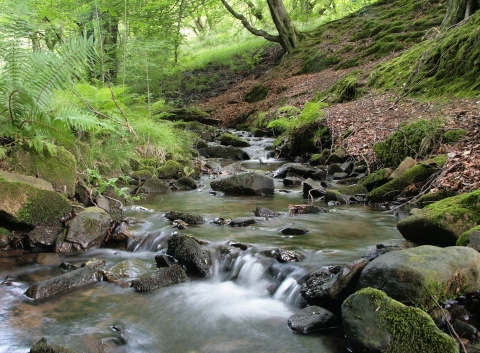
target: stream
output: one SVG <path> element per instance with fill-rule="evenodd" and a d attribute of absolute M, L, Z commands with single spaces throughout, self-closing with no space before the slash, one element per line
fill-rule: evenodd
<path fill-rule="evenodd" d="M 140 220 L 130 227 L 135 238 L 129 243 L 127 251 L 100 248 L 77 254 L 58 254 L 54 253 L 24 254 L 2 252 L 0 256 L 0 283 L 9 278 L 10 285 L 0 285 L 0 352 L 26 352 L 42 337 L 55 337 L 59 340 L 75 336 L 88 336 L 110 342 L 105 349 L 112 352 L 160 352 L 164 353 L 211 352 L 312 352 L 333 353 L 348 352 L 342 330 L 325 331 L 309 335 L 294 334 L 287 326 L 287 319 L 306 305 L 300 294 L 300 285 L 311 271 L 327 265 L 344 265 L 358 259 L 374 248 L 377 243 L 403 238 L 397 230 L 395 217 L 364 205 L 326 206 L 322 201 L 315 204 L 328 208 L 330 212 L 323 214 L 288 215 L 288 205 L 307 203 L 302 197 L 301 187 L 284 187 L 280 178 L 275 180 L 275 195 L 235 197 L 211 194 L 210 182 L 214 180 L 204 175 L 197 190 L 172 192 L 164 195 L 150 196 L 125 209 L 125 216 Z M 104 282 L 72 291 L 48 301 L 35 304 L 28 300 L 23 294 L 32 283 L 63 273 L 59 266 L 62 261 L 78 264 L 93 259 L 104 259 L 108 268 L 125 261 L 129 264 L 128 271 L 132 277 L 148 274 L 156 270 L 154 256 L 165 251 L 168 238 L 176 230 L 163 215 L 170 210 L 201 214 L 208 221 L 202 225 L 188 227 L 183 232 L 209 242 L 208 247 L 213 264 L 213 276 L 142 293 L 135 292 L 132 288 Z M 265 146 L 272 143 L 270 139 L 252 140 L 253 146 L 245 149 L 253 160 L 242 162 L 242 166 L 253 171 L 263 172 L 274 171 L 285 162 L 266 158 Z M 255 206 L 264 206 L 282 215 L 267 219 L 257 218 L 257 224 L 245 227 L 230 227 L 209 223 L 216 218 L 252 217 Z M 229 241 L 251 244 L 250 248 L 229 261 L 221 261 L 217 247 Z M 278 248 L 299 252 L 305 256 L 304 262 L 283 264 L 264 254 Z M 283 236 L 279 230 L 286 227 L 308 229 L 308 234 L 296 236 Z M 123 344 L 111 344 L 118 341 L 118 328 L 123 331 Z M 262 157 L 268 164 L 260 164 L 256 157 Z"/>

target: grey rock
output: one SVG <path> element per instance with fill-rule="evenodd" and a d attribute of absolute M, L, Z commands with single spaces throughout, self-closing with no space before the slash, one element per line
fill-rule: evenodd
<path fill-rule="evenodd" d="M 178 260 L 179 264 L 185 266 L 187 273 L 203 277 L 210 276 L 210 261 L 207 250 L 202 246 L 198 240 L 185 234 L 178 233 L 172 235 L 168 240 L 168 245 L 167 254 Z"/>
<path fill-rule="evenodd" d="M 172 210 L 165 213 L 165 218 L 169 219 L 170 221 L 174 221 L 178 219 L 183 221 L 187 223 L 188 224 L 204 224 L 205 222 L 204 218 L 203 217 L 199 215 L 195 215 L 190 213 L 186 213 Z"/>
<path fill-rule="evenodd" d="M 270 177 L 254 172 L 250 172 L 248 173 L 238 174 L 216 181 L 211 181 L 211 186 L 212 190 L 224 192 L 227 195 L 263 195 L 261 194 L 272 195 L 274 192 L 274 180 Z"/>
<path fill-rule="evenodd" d="M 181 266 L 174 264 L 169 267 L 163 267 L 156 270 L 151 276 L 137 279 L 131 282 L 131 286 L 137 291 L 147 291 L 161 287 L 177 283 L 182 283 L 188 281 L 187 275 Z"/>
<path fill-rule="evenodd" d="M 255 219 L 251 217 L 239 217 L 233 219 L 228 222 L 228 225 L 232 227 L 242 227 L 254 224 L 256 223 Z"/>
<path fill-rule="evenodd" d="M 336 316 L 331 312 L 323 308 L 316 306 L 308 306 L 298 313 L 297 313 L 289 317 L 287 324 L 294 332 L 306 334 L 327 329 L 336 328 L 339 326 L 340 322 Z"/>
<path fill-rule="evenodd" d="M 258 217 L 274 217 L 279 216 L 279 213 L 274 212 L 271 210 L 267 208 L 259 206 L 257 206 L 253 211 L 254 215 Z"/>

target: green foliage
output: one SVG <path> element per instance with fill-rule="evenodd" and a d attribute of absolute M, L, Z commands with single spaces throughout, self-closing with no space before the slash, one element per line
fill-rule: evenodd
<path fill-rule="evenodd" d="M 267 128 L 271 128 L 280 133 L 287 133 L 298 127 L 311 124 L 316 120 L 321 118 L 324 113 L 322 109 L 328 105 L 324 103 L 307 102 L 302 110 L 293 106 L 285 106 L 278 109 L 276 113 L 277 119 L 270 122 L 267 126 Z"/>
<path fill-rule="evenodd" d="M 105 179 L 97 170 L 87 169 L 88 181 L 88 188 L 90 189 L 93 196 L 99 196 L 103 194 L 107 189 L 112 189 L 118 200 L 124 200 L 128 202 L 138 201 L 141 198 L 138 196 L 131 196 L 129 187 L 118 187 L 116 183 L 120 181 L 124 183 L 129 181 L 131 179 L 127 176 L 118 177 Z"/>
<path fill-rule="evenodd" d="M 43 148 L 43 142 L 50 143 L 58 142 L 71 144 L 74 140 L 73 130 L 95 130 L 98 126 L 98 121 L 95 116 L 73 106 L 57 104 L 55 99 L 58 92 L 72 87 L 76 78 L 82 73 L 82 69 L 88 61 L 94 58 L 94 50 L 92 41 L 83 38 L 71 37 L 64 39 L 56 52 L 40 50 L 33 51 L 25 43 L 30 34 L 36 30 L 33 24 L 29 22 L 28 12 L 22 8 L 16 8 L 4 14 L 0 36 L 1 54 L 0 58 L 4 63 L 0 73 L 0 124 L 5 127 L 2 131 L 3 136 L 27 140 L 30 146 L 41 152 Z"/>
<path fill-rule="evenodd" d="M 244 98 L 246 102 L 251 103 L 255 103 L 264 100 L 267 96 L 270 90 L 270 87 L 262 85 L 257 85 L 252 88 L 249 92 L 247 92 Z"/>
<path fill-rule="evenodd" d="M 304 61 L 300 70 L 299 69 L 299 74 L 303 74 L 320 72 L 327 68 L 331 67 L 340 62 L 340 60 L 337 55 L 327 51 L 325 52 L 314 52 L 308 56 L 308 58 Z"/>

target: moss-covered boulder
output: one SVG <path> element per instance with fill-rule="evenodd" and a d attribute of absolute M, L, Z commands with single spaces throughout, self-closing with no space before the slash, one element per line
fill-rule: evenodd
<path fill-rule="evenodd" d="M 362 180 L 358 183 L 366 187 L 368 191 L 372 191 L 373 189 L 381 186 L 385 184 L 389 181 L 388 177 L 390 176 L 393 171 L 392 169 L 388 168 L 383 168 L 371 174 L 370 173 L 367 177 L 360 179 Z"/>
<path fill-rule="evenodd" d="M 220 142 L 221 144 L 225 146 L 244 147 L 248 147 L 250 146 L 249 142 L 244 139 L 232 134 L 228 133 L 224 133 L 217 138 Z"/>
<path fill-rule="evenodd" d="M 181 266 L 174 264 L 169 267 L 165 267 L 157 269 L 153 274 L 148 277 L 144 277 L 136 279 L 131 282 L 131 286 L 137 291 L 143 292 L 177 283 L 182 283 L 188 281 L 187 275 Z"/>
<path fill-rule="evenodd" d="M 192 132 L 196 134 L 203 140 L 209 142 L 213 142 L 215 137 L 216 129 L 212 126 L 207 125 L 199 123 L 200 122 L 188 122 L 185 127 L 185 130 L 188 131 Z"/>
<path fill-rule="evenodd" d="M 462 234 L 468 230 L 480 224 L 480 190 L 477 191 L 450 197 L 434 203 L 401 220 L 397 224 L 398 229 L 405 239 L 422 244 L 427 244 L 445 246 L 455 245 Z"/>
<path fill-rule="evenodd" d="M 314 154 L 310 157 L 309 164 L 313 166 L 324 165 L 327 159 L 327 158 L 325 155 L 321 154 Z"/>
<path fill-rule="evenodd" d="M 480 251 L 480 225 L 470 229 L 463 233 L 457 241 L 457 245 L 460 246 L 468 246 L 473 248 L 478 251 Z"/>
<path fill-rule="evenodd" d="M 466 247 L 458 247 L 454 246 L 445 248 L 427 245 L 403 250 L 389 252 L 373 260 L 362 270 L 356 289 L 370 287 L 382 290 L 391 297 L 403 303 L 411 303 L 420 308 L 427 310 L 435 306 L 432 296 L 440 302 L 453 298 L 467 291 L 474 291 L 480 289 L 480 254 L 473 249 Z"/>
<path fill-rule="evenodd" d="M 178 180 L 173 183 L 174 188 L 176 188 L 178 190 L 193 190 L 197 188 L 197 184 L 195 180 L 195 179 L 192 178 L 187 176 L 183 176 Z"/>
<path fill-rule="evenodd" d="M 12 222 L 32 226 L 59 226 L 61 218 L 68 214 L 71 210 L 71 205 L 65 197 L 55 191 L 50 183 L 42 179 L 24 176 L 3 171 L 0 171 L 0 217 Z"/>
<path fill-rule="evenodd" d="M 139 170 L 133 171 L 130 173 L 130 177 L 133 179 L 137 181 L 145 181 L 149 179 L 154 175 L 154 170 L 156 169 L 149 167 L 141 166 Z"/>
<path fill-rule="evenodd" d="M 441 190 L 440 190 L 435 193 L 430 192 L 423 195 L 419 198 L 418 199 L 415 203 L 419 208 L 422 208 L 431 204 L 438 201 L 445 199 L 445 198 L 455 196 L 455 192 L 449 191 L 443 189 Z"/>
<path fill-rule="evenodd" d="M 158 178 L 157 177 L 153 177 L 147 180 L 146 180 L 144 184 L 140 187 L 140 191 L 144 193 L 151 194 L 163 194 L 171 192 L 171 190 L 169 186 Z"/>
<path fill-rule="evenodd" d="M 325 163 L 325 164 L 340 163 L 344 163 L 348 158 L 349 157 L 347 153 L 344 148 L 339 148 L 336 150 L 331 154 L 330 154 Z"/>
<path fill-rule="evenodd" d="M 168 179 L 178 177 L 181 172 L 183 171 L 183 167 L 179 162 L 171 160 L 168 160 L 163 166 L 158 169 L 158 173 L 157 175 L 159 179 Z"/>
<path fill-rule="evenodd" d="M 211 186 L 212 190 L 221 191 L 228 195 L 260 195 L 264 194 L 271 195 L 274 193 L 274 179 L 259 173 L 249 172 L 230 176 L 217 181 L 212 181 Z"/>
<path fill-rule="evenodd" d="M 100 246 L 107 235 L 107 232 L 110 227 L 112 220 L 111 216 L 107 212 L 100 208 L 96 207 L 88 207 L 71 220 L 67 222 L 65 231 L 57 237 L 55 252 L 82 252 L 94 247 Z"/>
<path fill-rule="evenodd" d="M 64 193 L 72 197 L 75 193 L 76 177 L 76 170 L 77 166 L 75 157 L 63 147 L 58 146 L 49 152 L 45 149 L 43 153 L 37 153 L 33 150 L 24 146 L 17 146 L 12 152 L 8 161 L 12 171 L 25 175 L 41 178 L 51 183 L 54 189 L 58 192 Z"/>
<path fill-rule="evenodd" d="M 371 203 L 378 203 L 393 200 L 397 196 L 408 186 L 412 184 L 425 182 L 429 177 L 437 171 L 437 167 L 434 165 L 430 165 L 425 163 L 421 163 L 407 170 L 399 177 L 391 180 L 385 184 L 372 190 L 367 196 L 367 201 Z"/>
<path fill-rule="evenodd" d="M 459 349 L 455 341 L 437 327 L 429 315 L 420 309 L 406 306 L 399 302 L 387 296 L 384 292 L 371 288 L 365 288 L 353 294 L 344 301 L 341 312 L 349 349 L 355 352 L 384 352 L 407 353 L 417 352 L 428 353 L 458 353 Z"/>

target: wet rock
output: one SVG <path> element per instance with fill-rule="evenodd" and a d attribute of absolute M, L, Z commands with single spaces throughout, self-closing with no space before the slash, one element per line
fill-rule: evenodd
<path fill-rule="evenodd" d="M 318 206 L 306 204 L 298 205 L 294 205 L 290 204 L 289 206 L 289 210 L 290 214 L 307 214 L 328 213 L 328 209 L 323 208 Z"/>
<path fill-rule="evenodd" d="M 373 260 L 363 269 L 357 285 L 357 289 L 368 287 L 376 288 L 381 290 L 391 297 L 401 302 L 408 303 L 413 302 L 417 307 L 430 308 L 434 306 L 431 296 L 448 299 L 456 297 L 457 293 L 468 290 L 472 291 L 480 289 L 480 278 L 479 274 L 480 254 L 471 248 L 454 246 L 445 248 L 425 245 L 398 251 L 389 252 Z M 424 288 L 430 288 L 427 293 Z"/>
<path fill-rule="evenodd" d="M 108 213 L 110 212 L 110 202 L 107 198 L 103 197 L 99 197 L 95 200 L 97 207 L 98 207 L 104 210 Z"/>
<path fill-rule="evenodd" d="M 331 164 L 328 166 L 327 173 L 329 176 L 333 176 L 336 173 L 344 172 L 343 171 L 340 164 L 334 163 L 336 164 Z"/>
<path fill-rule="evenodd" d="M 308 306 L 298 313 L 297 313 L 289 317 L 287 324 L 294 332 L 305 334 L 318 331 L 327 329 L 336 328 L 339 326 L 340 322 L 336 316 L 331 312 L 323 308 L 316 306 Z"/>
<path fill-rule="evenodd" d="M 240 217 L 231 220 L 228 223 L 229 226 L 234 227 L 243 227 L 254 224 L 256 223 L 255 219 L 250 217 Z"/>
<path fill-rule="evenodd" d="M 344 179 L 348 177 L 349 175 L 348 173 L 342 172 L 335 172 L 332 177 L 335 180 Z"/>
<path fill-rule="evenodd" d="M 372 191 L 373 189 L 381 186 L 387 183 L 389 180 L 388 178 L 393 171 L 392 169 L 388 168 L 383 168 L 374 173 L 369 174 L 368 176 L 360 180 L 360 184 L 366 187 L 368 191 Z"/>
<path fill-rule="evenodd" d="M 460 320 L 454 320 L 453 323 L 453 327 L 456 332 L 459 336 L 461 338 L 465 338 L 471 341 L 476 341 L 478 338 L 478 330 L 473 326 L 467 323 Z"/>
<path fill-rule="evenodd" d="M 247 153 L 244 152 L 240 147 L 226 146 L 216 145 L 218 146 L 210 146 L 206 148 L 199 149 L 199 154 L 207 158 L 220 158 L 234 160 L 249 160 L 250 158 Z"/>
<path fill-rule="evenodd" d="M 250 172 L 248 173 L 238 174 L 216 181 L 211 181 L 211 188 L 216 191 L 221 191 L 228 195 L 272 195 L 274 192 L 274 182 L 272 178 L 255 172 Z"/>
<path fill-rule="evenodd" d="M 204 218 L 202 216 L 172 210 L 165 213 L 165 218 L 169 219 L 170 221 L 181 220 L 187 223 L 188 224 L 204 224 L 205 222 Z"/>
<path fill-rule="evenodd" d="M 28 240 L 28 244 L 32 250 L 33 249 L 53 250 L 57 237 L 64 229 L 61 227 L 37 227 L 30 231 L 27 236 Z"/>
<path fill-rule="evenodd" d="M 279 231 L 284 235 L 303 235 L 309 232 L 305 229 L 294 228 L 284 228 Z"/>
<path fill-rule="evenodd" d="M 282 263 L 295 262 L 299 262 L 303 261 L 304 257 L 304 256 L 300 254 L 293 251 L 290 251 L 282 249 L 276 249 L 271 251 L 272 257 L 276 259 L 277 261 Z"/>
<path fill-rule="evenodd" d="M 401 176 L 403 174 L 409 169 L 417 165 L 417 163 L 413 158 L 409 157 L 405 158 L 400 164 L 391 174 L 388 178 L 391 179 L 397 178 Z"/>
<path fill-rule="evenodd" d="M 173 256 L 180 264 L 186 266 L 187 272 L 198 276 L 205 277 L 210 275 L 210 262 L 207 250 L 194 238 L 182 233 L 178 233 L 171 236 L 168 240 L 168 244 L 167 255 Z"/>
<path fill-rule="evenodd" d="M 8 230 L 4 228 L 0 227 L 0 248 L 4 248 L 8 246 L 13 238 L 13 234 Z"/>
<path fill-rule="evenodd" d="M 332 201 L 334 205 L 344 204 L 348 204 L 350 203 L 349 196 L 344 195 L 340 192 L 334 189 L 330 189 L 326 191 L 325 198 L 325 202 L 330 205 Z"/>
<path fill-rule="evenodd" d="M 250 143 L 246 140 L 238 136 L 228 133 L 224 133 L 217 138 L 220 141 L 221 145 L 227 146 L 240 147 L 249 147 Z"/>
<path fill-rule="evenodd" d="M 328 158 L 325 164 L 340 163 L 341 163 L 345 162 L 348 158 L 349 157 L 347 153 L 344 148 L 340 148 L 336 150 L 328 157 Z"/>
<path fill-rule="evenodd" d="M 308 199 L 324 196 L 326 192 L 326 189 L 319 183 L 310 178 L 309 178 L 304 181 L 303 186 L 303 198 Z"/>
<path fill-rule="evenodd" d="M 120 262 L 109 268 L 103 271 L 103 276 L 108 282 L 118 284 L 122 286 L 127 286 L 129 281 L 133 278 L 141 277 L 145 273 L 151 270 L 152 266 L 138 259 L 129 259 Z"/>
<path fill-rule="evenodd" d="M 220 164 L 220 163 L 210 160 L 205 162 L 205 169 L 207 170 L 207 174 L 218 174 L 220 173 L 222 168 Z"/>
<path fill-rule="evenodd" d="M 130 231 L 130 227 L 129 222 L 125 221 L 122 222 L 117 222 L 117 226 L 114 229 L 110 237 L 111 240 L 118 241 L 126 241 L 134 236 L 132 234 Z"/>
<path fill-rule="evenodd" d="M 222 168 L 222 172 L 225 174 L 230 175 L 242 174 L 247 172 L 247 169 L 243 167 L 240 163 L 232 163 Z"/>
<path fill-rule="evenodd" d="M 51 335 L 44 337 L 31 348 L 30 353 L 70 353 L 74 352 L 79 353 L 79 352 L 86 353 L 104 353 L 106 352 L 103 340 L 99 340 L 89 335 L 58 335 L 50 336 Z"/>
<path fill-rule="evenodd" d="M 318 170 L 317 169 L 300 163 L 285 163 L 275 171 L 273 173 L 272 177 L 275 178 L 284 178 L 289 174 L 293 174 L 306 178 L 310 177 L 312 173 L 313 173 Z"/>
<path fill-rule="evenodd" d="M 228 224 L 228 221 L 223 218 L 219 217 L 216 218 L 211 221 L 211 223 L 219 225 L 224 225 Z"/>
<path fill-rule="evenodd" d="M 431 352 L 454 353 L 459 353 L 457 344 L 451 337 L 440 331 L 428 314 L 418 308 L 406 306 L 389 297 L 382 291 L 370 288 L 365 288 L 349 296 L 343 303 L 341 307 L 342 319 L 349 350 L 356 352 L 385 352 L 394 351 L 393 347 L 407 347 L 405 352 Z"/>
<path fill-rule="evenodd" d="M 140 192 L 146 193 L 149 194 L 162 194 L 169 193 L 171 190 L 169 186 L 158 178 L 159 177 L 154 176 L 153 177 L 145 181 L 141 187 L 140 188 Z"/>
<path fill-rule="evenodd" d="M 75 288 L 94 283 L 99 281 L 101 277 L 100 271 L 104 264 L 102 260 L 96 262 L 79 269 L 54 277 L 43 281 L 37 282 L 30 286 L 25 293 L 26 296 L 35 300 L 45 300 L 62 293 Z"/>
<path fill-rule="evenodd" d="M 180 190 L 193 190 L 197 188 L 197 186 L 196 182 L 193 178 L 185 176 L 184 176 L 177 180 L 172 182 L 172 185 L 175 189 Z"/>
<path fill-rule="evenodd" d="M 155 255 L 155 259 L 157 267 L 169 267 L 175 264 L 178 264 L 178 261 L 173 257 L 166 254 Z"/>
<path fill-rule="evenodd" d="M 351 263 L 343 267 L 340 271 L 330 278 L 327 278 L 325 282 L 320 282 L 322 277 L 313 280 L 309 279 L 301 288 L 301 294 L 309 304 L 314 305 L 314 304 L 319 305 L 327 303 L 339 303 L 345 299 L 353 290 L 362 271 L 368 263 L 368 260 L 362 258 Z"/>
<path fill-rule="evenodd" d="M 70 270 L 68 271 L 76 270 L 79 268 L 75 265 L 68 262 L 63 262 L 58 266 L 61 268 L 65 270 Z"/>
<path fill-rule="evenodd" d="M 0 171 L 0 217 L 9 221 L 30 226 L 61 226 L 60 219 L 71 211 L 71 205 L 65 197 L 56 192 L 50 183 L 42 179 L 22 176 L 4 171 Z"/>
<path fill-rule="evenodd" d="M 283 185 L 286 186 L 298 186 L 302 185 L 303 180 L 301 178 L 297 177 L 288 177 L 283 179 Z"/>
<path fill-rule="evenodd" d="M 233 247 L 238 248 L 244 251 L 248 249 L 250 246 L 247 244 L 241 243 L 230 241 L 228 241 L 226 245 L 228 246 L 232 246 Z"/>
<path fill-rule="evenodd" d="M 353 171 L 354 167 L 354 163 L 350 161 L 348 161 L 341 164 L 340 167 L 344 173 L 351 174 Z"/>
<path fill-rule="evenodd" d="M 112 221 L 112 219 L 109 214 L 102 209 L 97 207 L 88 207 L 71 220 L 66 223 L 66 229 L 57 239 L 55 251 L 58 252 L 80 252 L 85 251 L 91 248 L 100 246 L 106 237 Z"/>
<path fill-rule="evenodd" d="M 278 213 L 274 212 L 271 210 L 267 208 L 259 206 L 257 206 L 253 211 L 254 215 L 258 217 L 275 217 L 281 215 Z"/>
<path fill-rule="evenodd" d="M 131 282 L 131 286 L 137 291 L 147 291 L 161 287 L 177 283 L 182 283 L 188 281 L 187 275 L 181 266 L 175 264 L 169 267 L 163 267 L 156 270 L 151 276 L 137 279 Z"/>

